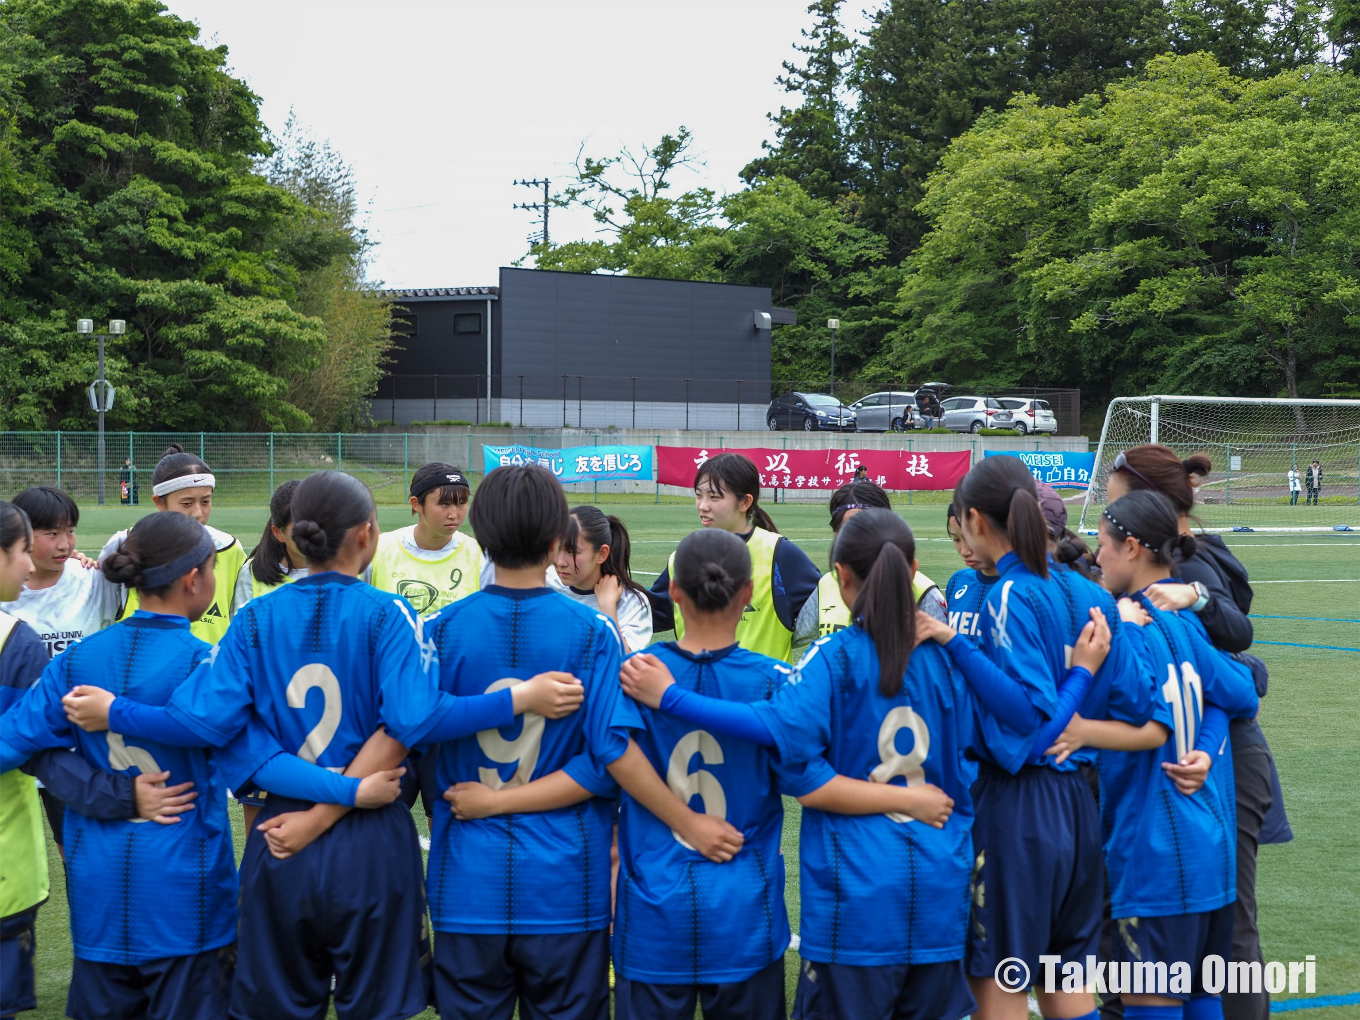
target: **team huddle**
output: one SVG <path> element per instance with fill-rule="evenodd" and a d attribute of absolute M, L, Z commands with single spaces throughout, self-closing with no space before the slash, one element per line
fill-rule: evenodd
<path fill-rule="evenodd" d="M 1035 992 L 1044 1017 L 1096 1020 L 1094 994 L 1066 968 L 1094 957 L 1163 973 L 1159 986 L 1109 988 L 1100 1007 L 1134 1020 L 1217 1020 L 1225 1006 L 1200 980 L 1203 957 L 1255 958 L 1254 860 L 1263 818 L 1245 819 L 1240 801 L 1274 778 L 1255 717 L 1265 669 L 1241 651 L 1243 571 L 1220 542 L 1192 534 L 1193 482 L 1208 466 L 1147 445 L 1116 460 L 1095 551 L 1066 529 L 1062 501 L 1013 456 L 982 459 L 955 490 L 946 523 L 964 564 L 942 591 L 917 569 L 915 536 L 876 484 L 854 481 L 831 497 L 832 556 L 824 571 L 779 532 L 762 507 L 756 466 L 737 452 L 704 461 L 693 483 L 700 528 L 683 539 L 650 589 L 632 579 L 627 527 L 593 506 L 570 507 L 556 478 L 536 465 L 497 468 L 476 488 L 451 464 L 426 464 L 411 478 L 411 526 L 381 534 L 371 493 L 355 478 L 332 470 L 279 486 L 254 552 L 209 526 L 215 477 L 202 459 L 172 447 L 151 478 L 157 510 L 111 538 L 95 561 L 74 552 L 79 508 L 61 489 L 37 486 L 0 507 L 0 1018 L 34 1007 L 34 918 L 48 894 L 43 809 L 64 859 L 75 961 L 66 1010 L 71 1018 L 319 1019 L 398 1020 L 434 1007 L 442 1018 L 577 1020 L 716 1018 L 771 1020 L 786 1017 L 784 960 L 791 943 L 781 842 L 785 795 L 801 802 L 799 978 L 791 1015 L 806 1020 L 1024 1020 L 1028 997 L 993 980 L 1004 962 L 1061 958 L 1062 990 Z M 431 822 L 427 860 L 409 809 L 419 797 Z M 243 809 L 248 835 L 238 871 L 230 816 Z"/>

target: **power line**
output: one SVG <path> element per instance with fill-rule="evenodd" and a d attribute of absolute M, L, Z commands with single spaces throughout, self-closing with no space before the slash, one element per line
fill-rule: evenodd
<path fill-rule="evenodd" d="M 512 208 L 541 212 L 542 232 L 542 242 L 545 248 L 549 245 L 549 222 L 550 196 L 549 191 L 550 179 L 533 179 L 515 180 L 512 184 L 533 187 L 543 187 L 543 202 L 513 204 Z M 530 235 L 529 241 L 533 243 L 534 235 Z"/>

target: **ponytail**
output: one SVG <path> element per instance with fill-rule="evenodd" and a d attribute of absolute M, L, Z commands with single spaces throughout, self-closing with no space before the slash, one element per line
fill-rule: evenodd
<path fill-rule="evenodd" d="M 1055 561 L 1069 566 L 1088 580 L 1095 580 L 1095 562 L 1092 552 L 1083 540 L 1071 531 L 1066 529 L 1058 537 L 1052 554 Z"/>
<path fill-rule="evenodd" d="M 631 546 L 629 535 L 624 522 L 615 515 L 606 515 L 593 505 L 581 505 L 571 509 L 563 545 L 566 550 L 574 554 L 578 551 L 579 542 L 583 541 L 596 550 L 607 545 L 609 552 L 600 569 L 602 576 L 615 576 L 624 588 L 646 598 L 646 589 L 632 578 L 630 566 Z"/>
<path fill-rule="evenodd" d="M 975 509 L 998 529 L 1004 531 L 1017 557 L 1032 573 L 1048 578 L 1048 525 L 1038 501 L 1034 478 L 1024 463 L 1017 457 L 1000 456 L 987 458 L 971 469 L 956 489 L 952 506 L 957 508 L 961 524 L 970 510 Z"/>
<path fill-rule="evenodd" d="M 863 583 L 852 609 L 852 617 L 872 639 L 879 661 L 879 691 L 885 697 L 895 697 L 900 693 L 904 674 L 916 641 L 916 602 L 912 588 L 911 562 L 915 554 L 914 536 L 905 521 L 891 510 L 867 509 L 846 520 L 837 535 L 832 562 L 846 567 Z"/>
<path fill-rule="evenodd" d="M 251 553 L 251 575 L 263 585 L 273 587 L 283 583 L 286 576 L 283 566 L 285 562 L 292 566 L 286 544 L 274 536 L 273 528 L 285 529 L 292 521 L 292 502 L 294 494 L 300 483 L 298 480 L 288 480 L 277 487 L 270 500 L 270 517 L 266 523 L 260 540 Z"/>
<path fill-rule="evenodd" d="M 706 480 L 718 496 L 731 491 L 739 504 L 745 496 L 751 496 L 752 504 L 747 513 L 747 522 L 770 532 L 778 534 L 777 527 L 766 511 L 759 506 L 760 488 L 760 476 L 756 465 L 747 457 L 739 453 L 725 452 L 709 458 L 697 469 L 694 485 L 696 490 Z"/>

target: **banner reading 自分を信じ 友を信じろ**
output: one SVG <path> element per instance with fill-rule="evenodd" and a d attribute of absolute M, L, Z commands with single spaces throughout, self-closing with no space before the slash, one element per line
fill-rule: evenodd
<path fill-rule="evenodd" d="M 483 445 L 484 469 L 487 473 L 501 466 L 535 463 L 547 468 L 562 482 L 574 482 L 622 479 L 652 481 L 652 448 L 648 446 L 597 446 L 554 449 L 519 446 L 491 446 Z"/>

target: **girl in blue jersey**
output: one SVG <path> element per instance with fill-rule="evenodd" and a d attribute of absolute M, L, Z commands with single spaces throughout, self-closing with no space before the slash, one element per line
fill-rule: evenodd
<path fill-rule="evenodd" d="M 457 699 L 438 692 L 433 672 L 437 656 L 409 602 L 358 581 L 376 549 L 378 529 L 372 496 L 356 478 L 325 471 L 302 481 L 293 498 L 293 539 L 308 560 L 310 575 L 246 605 L 219 646 L 212 665 L 176 691 L 165 709 L 152 709 L 119 697 L 108 710 L 110 722 L 128 732 L 176 726 L 217 747 L 229 743 L 256 717 L 271 737 L 309 761 L 362 777 L 381 771 L 395 780 L 408 745 L 457 737 L 511 721 L 516 713 L 530 708 L 547 715 L 573 711 L 581 702 L 580 686 L 546 678 L 482 697 Z M 350 801 L 332 796 L 301 798 L 270 796 L 247 842 L 241 875 L 241 939 L 231 1012 L 239 1018 L 312 1018 L 327 1008 L 333 978 L 336 1012 L 342 1018 L 411 1016 L 427 1007 L 430 991 L 420 848 L 408 810 L 396 803 L 373 811 L 349 812 Z"/>
<path fill-rule="evenodd" d="M 617 683 L 622 642 L 613 620 L 544 586 L 545 569 L 559 553 L 569 526 L 567 502 L 557 479 L 537 465 L 499 467 L 482 482 L 470 513 L 474 532 L 495 566 L 495 583 L 441 611 L 431 624 L 442 689 L 459 695 L 519 688 L 525 675 L 569 676 L 585 688 L 585 708 L 572 717 L 550 722 L 529 714 L 517 728 L 495 724 L 472 737 L 446 742 L 438 750 L 438 779 L 455 811 L 434 814 L 427 883 L 435 935 L 436 998 L 441 1016 L 509 1020 L 518 1003 L 521 1014 L 558 1020 L 605 1020 L 609 1012 L 608 972 L 610 907 L 609 856 L 617 783 L 645 808 L 712 860 L 730 860 L 742 844 L 742 834 L 722 818 L 694 812 L 672 794 L 630 735 L 642 722 Z"/>
<path fill-rule="evenodd" d="M 957 489 L 954 500 L 964 538 L 981 566 L 996 568 L 999 576 L 985 600 L 981 650 L 936 622 L 920 617 L 921 633 L 945 644 L 983 707 L 974 752 L 979 760 L 979 778 L 973 789 L 977 810 L 972 920 L 969 927 L 968 974 L 983 1020 L 1023 1020 L 1026 1010 L 1024 981 L 1007 991 L 993 978 L 1008 957 L 1022 961 L 1031 980 L 1038 975 L 1041 954 L 1075 961 L 1097 951 L 1100 933 L 1102 868 L 1096 803 L 1073 761 L 1058 762 L 1043 753 L 1078 708 L 1087 718 L 1116 718 L 1140 727 L 1152 717 L 1152 676 L 1142 660 L 1137 628 L 1120 628 L 1118 614 L 1108 595 L 1073 572 L 1061 571 L 1050 577 L 1046 526 L 1031 473 L 1018 458 L 994 457 L 977 464 Z M 1095 1018 L 1093 997 L 1088 993 L 1037 993 L 1044 1017 Z M 1109 654 L 1094 671 L 1081 668 L 1086 626 L 1110 627 Z"/>
<path fill-rule="evenodd" d="M 631 658 L 623 670 L 624 689 L 640 700 L 709 730 L 774 747 L 783 763 L 807 762 L 801 834 L 801 946 L 804 966 L 792 1015 L 805 1019 L 873 1017 L 957 1019 L 974 1008 L 963 970 L 970 868 L 972 805 L 961 757 L 973 734 L 968 695 L 961 677 L 941 649 L 929 643 L 915 649 L 914 538 L 901 518 L 889 511 L 870 508 L 848 520 L 838 534 L 832 557 L 844 600 L 852 609 L 855 624 L 818 641 L 798 666 L 792 683 L 752 705 L 709 699 L 669 681 L 642 656 Z"/>
<path fill-rule="evenodd" d="M 954 573 L 948 580 L 945 595 L 949 627 L 975 645 L 980 644 L 982 629 L 982 608 L 998 575 L 994 566 L 984 567 L 976 557 L 964 537 L 955 504 L 951 502 L 947 510 L 947 531 L 955 549 L 966 566 Z"/>
<path fill-rule="evenodd" d="M 1147 725 L 1175 735 L 1161 746 L 1136 751 L 1141 733 L 1125 723 L 1075 718 L 1055 746 L 1064 754 L 1082 746 L 1099 747 L 1101 802 L 1112 913 L 1117 926 L 1113 963 L 1167 965 L 1173 978 L 1162 994 L 1132 994 L 1127 982 L 1122 989 L 1126 1020 L 1216 1020 L 1223 1016 L 1220 997 L 1207 994 L 1202 987 L 1203 960 L 1212 953 L 1226 959 L 1231 953 L 1236 870 L 1232 751 L 1227 736 L 1229 718 L 1252 718 L 1259 705 L 1249 669 L 1213 647 L 1195 613 L 1158 610 L 1147 595 L 1148 587 L 1171 579 L 1177 559 L 1193 557 L 1195 538 L 1180 534 L 1176 512 L 1168 498 L 1151 491 L 1134 491 L 1107 506 L 1099 528 L 1099 563 L 1104 583 L 1114 593 L 1131 593 L 1140 604 L 1147 657 L 1160 680 L 1156 721 Z"/>
<path fill-rule="evenodd" d="M 43 748 L 75 745 L 90 762 L 109 772 L 137 771 L 192 781 L 200 798 L 177 824 L 153 826 L 69 814 L 67 870 L 75 964 L 68 1007 L 71 1017 L 225 1017 L 234 963 L 236 876 L 223 777 L 213 755 L 151 739 L 136 740 L 119 731 L 86 732 L 68 725 L 62 697 L 83 681 L 114 682 L 121 693 L 152 704 L 165 702 L 181 682 L 210 657 L 211 646 L 189 633 L 190 622 L 214 602 L 214 538 L 197 522 L 185 515 L 161 514 L 142 519 L 102 567 L 109 580 L 137 589 L 141 608 L 127 620 L 76 643 L 46 669 L 39 684 L 0 720 L 5 739 L 2 769 Z M 273 774 L 264 763 L 278 755 L 278 747 L 253 732 L 233 750 L 249 775 L 258 771 L 261 783 Z M 319 783 L 335 779 L 323 770 L 299 762 Z M 390 801 L 398 787 L 393 776 L 384 797 Z"/>

